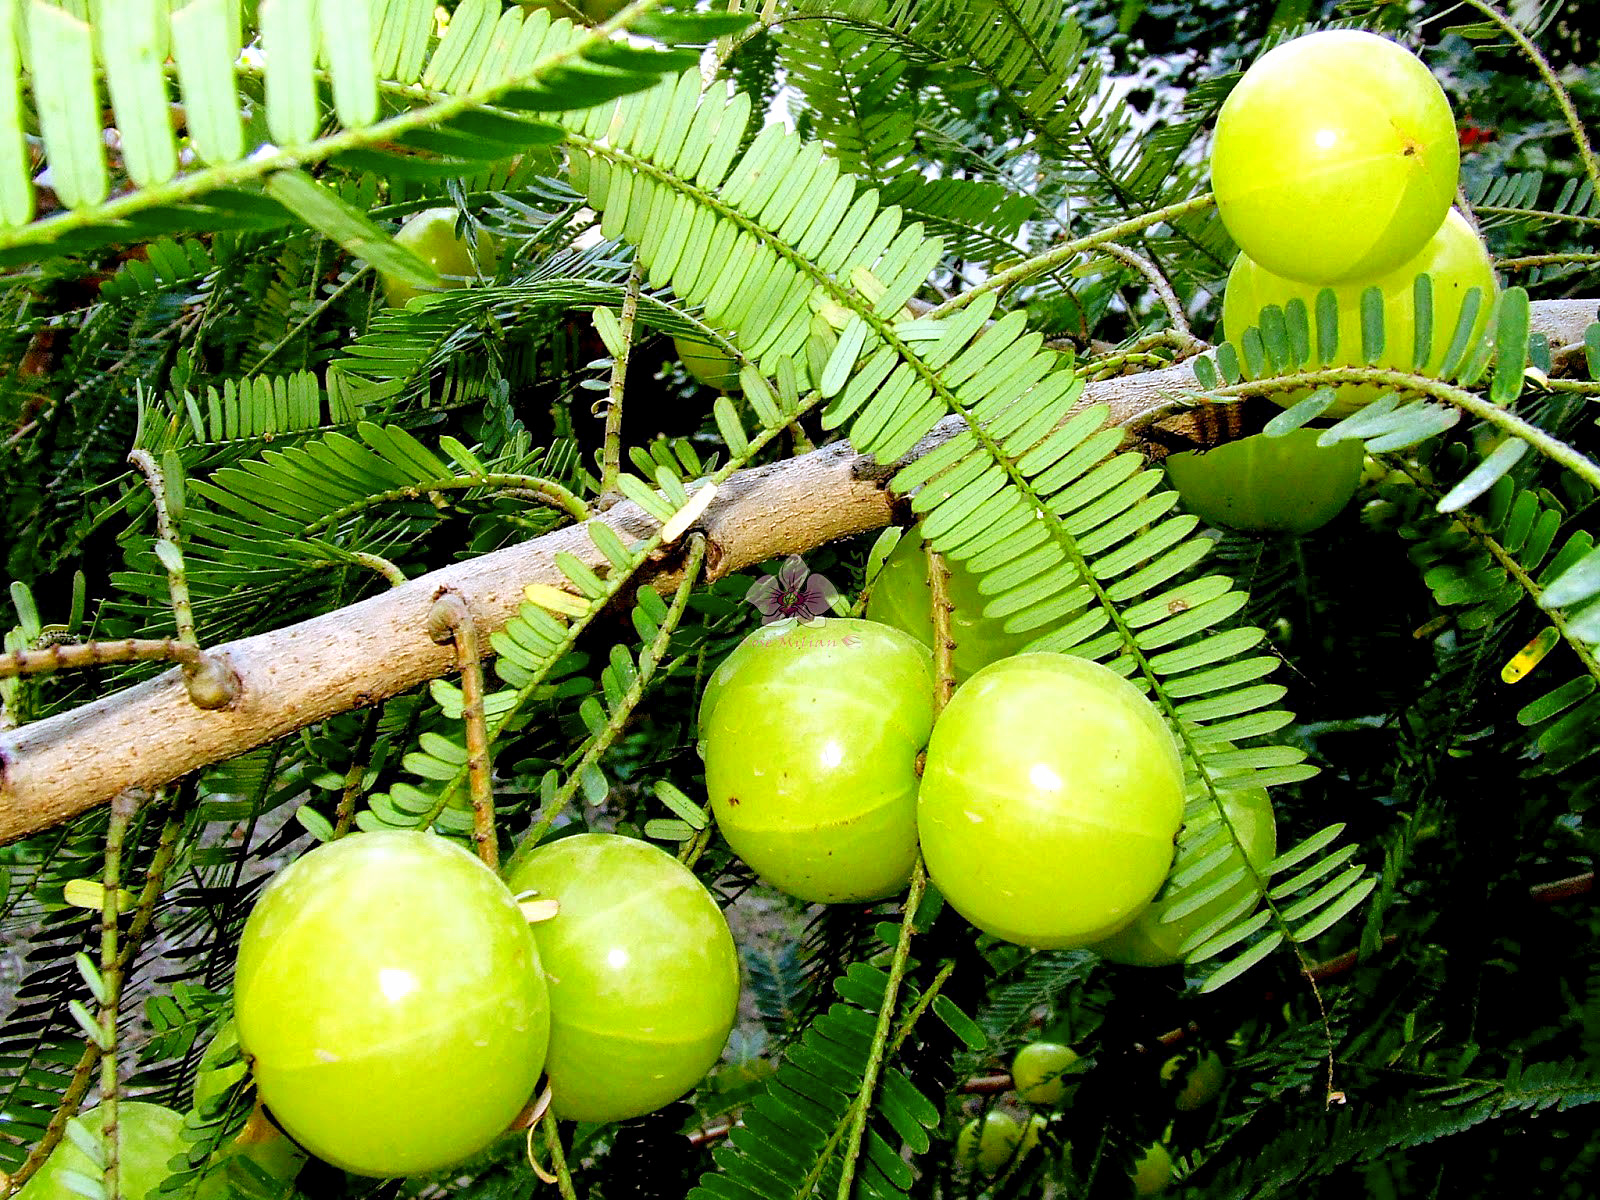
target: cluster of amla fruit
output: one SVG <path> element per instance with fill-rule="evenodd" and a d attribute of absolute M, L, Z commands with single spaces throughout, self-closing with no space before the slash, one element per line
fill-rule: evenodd
<path fill-rule="evenodd" d="M 1449 101 L 1425 64 L 1398 43 L 1370 33 L 1342 30 L 1309 34 L 1274 47 L 1247 70 L 1219 111 L 1210 167 L 1219 216 L 1240 249 L 1224 293 L 1223 335 L 1237 346 L 1262 319 L 1263 310 L 1303 303 L 1312 335 L 1313 366 L 1386 368 L 1437 378 L 1454 374 L 1483 343 L 1497 289 L 1490 255 L 1465 217 L 1450 206 L 1458 190 L 1459 140 Z M 1166 462 L 1169 477 L 1191 511 L 1215 524 L 1253 532 L 1308 533 L 1333 519 L 1357 492 L 1364 459 L 1359 437 L 1320 446 L 1321 431 L 1307 426 L 1278 437 L 1257 435 L 1204 452 L 1175 453 Z M 1346 417 L 1385 393 L 1383 382 L 1338 382 L 1324 417 Z M 1383 349 L 1368 361 L 1362 333 L 1363 297 L 1375 290 L 1383 315 Z M 1317 318 L 1319 296 L 1326 289 L 1337 303 L 1336 345 L 1323 354 Z M 1418 277 L 1431 281 L 1430 323 L 1418 342 Z M 1286 407 L 1311 395 L 1309 387 L 1273 394 Z"/>

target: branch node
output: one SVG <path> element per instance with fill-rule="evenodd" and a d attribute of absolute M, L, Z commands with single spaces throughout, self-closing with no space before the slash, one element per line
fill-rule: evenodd
<path fill-rule="evenodd" d="M 191 701 L 196 707 L 207 710 L 220 710 L 231 706 L 237 698 L 240 690 L 239 679 L 225 659 L 217 655 L 201 653 L 194 668 L 184 672 L 185 688 Z"/>
<path fill-rule="evenodd" d="M 429 612 L 426 626 L 428 635 L 433 642 L 442 645 L 450 644 L 455 640 L 456 630 L 465 613 L 465 607 L 459 595 L 451 591 L 445 591 L 436 598 Z"/>

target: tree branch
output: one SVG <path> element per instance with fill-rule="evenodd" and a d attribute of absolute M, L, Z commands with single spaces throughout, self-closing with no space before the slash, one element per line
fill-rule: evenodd
<path fill-rule="evenodd" d="M 0 733 L 0 844 L 49 827 L 134 788 L 151 790 L 336 714 L 380 702 L 453 670 L 454 651 L 430 638 L 428 617 L 435 600 L 448 590 L 460 594 L 483 633 L 483 645 L 517 613 L 527 583 L 564 584 L 554 556 L 565 550 L 601 572 L 606 563 L 581 526 L 571 527 L 422 576 L 357 604 L 284 628 L 214 647 L 206 653 L 232 669 L 239 692 L 228 707 L 207 712 L 193 706 L 178 669 L 66 713 Z M 806 551 L 833 540 L 879 528 L 896 518 L 896 503 L 884 485 L 894 468 L 877 464 L 840 442 L 784 462 L 739 472 L 728 479 L 698 524 L 707 537 L 707 577 L 716 578 L 768 559 Z M 1199 389 L 1191 364 L 1088 383 L 1082 405 L 1108 404 L 1112 420 L 1137 437 L 1158 419 L 1176 417 Z M 1595 300 L 1538 302 L 1533 307 L 1535 329 L 1546 334 L 1560 363 L 1582 353 L 1583 330 L 1597 317 Z M 624 544 L 654 534 L 657 522 L 631 502 L 620 502 L 597 518 L 616 530 Z M 677 556 L 667 552 L 648 579 L 660 589 L 675 587 L 682 571 Z M 961 418 L 948 418 L 911 453 L 918 458 L 965 427 Z"/>

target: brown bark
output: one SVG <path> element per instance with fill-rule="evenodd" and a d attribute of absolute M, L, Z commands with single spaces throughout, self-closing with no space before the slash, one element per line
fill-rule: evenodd
<path fill-rule="evenodd" d="M 429 612 L 446 589 L 460 594 L 485 638 L 515 615 L 526 583 L 562 584 L 554 555 L 564 549 L 595 567 L 603 561 L 582 529 L 570 526 L 525 543 L 436 571 L 360 603 L 298 624 L 208 649 L 234 670 L 240 693 L 228 708 L 208 711 L 193 706 L 177 669 L 77 709 L 0 734 L 0 843 L 52 826 L 130 789 L 152 789 L 346 710 L 376 703 L 451 671 L 454 651 L 429 637 Z M 698 524 L 708 537 L 710 572 L 714 577 L 891 523 L 896 508 L 883 483 L 889 472 L 838 443 L 794 459 L 737 473 L 727 481 Z M 1113 420 L 1136 435 L 1160 417 L 1174 417 L 1198 388 L 1188 363 L 1089 384 L 1082 402 L 1109 404 Z M 1554 301 L 1535 304 L 1534 326 L 1567 356 L 1597 313 L 1595 301 Z M 655 531 L 654 519 L 625 501 L 596 517 L 617 530 L 625 543 Z M 912 455 L 925 453 L 963 427 L 958 417 L 939 424 Z M 676 584 L 669 557 L 648 580 L 660 588 Z"/>

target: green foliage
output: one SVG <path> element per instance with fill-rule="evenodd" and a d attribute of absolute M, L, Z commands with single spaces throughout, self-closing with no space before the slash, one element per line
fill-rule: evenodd
<path fill-rule="evenodd" d="M 431 0 L 1 3 L 0 144 L 1 458 L 15 653 L 194 631 L 204 647 L 311 620 L 335 638 L 354 604 L 444 567 L 531 542 L 552 571 L 489 643 L 481 714 L 454 673 L 297 730 L 157 790 L 124 830 L 99 810 L 0 848 L 0 934 L 21 978 L 0 1000 L 0 1170 L 19 1169 L 68 1094 L 94 1100 L 96 1024 L 118 976 L 100 941 L 104 897 L 123 894 L 119 1068 L 126 1092 L 189 1108 L 197 1059 L 227 1009 L 238 933 L 263 880 L 316 838 L 397 826 L 468 840 L 491 795 L 502 860 L 568 828 L 611 828 L 668 845 L 725 899 L 740 934 L 753 1010 L 708 1083 L 684 1103 L 626 1127 L 562 1131 L 577 1196 L 1120 1196 L 1137 1153 L 1167 1139 L 1183 1195 L 1498 1194 L 1524 1188 L 1528 1147 L 1570 1179 L 1592 1173 L 1600 988 L 1592 889 L 1600 674 L 1599 323 L 1571 348 L 1538 335 L 1537 301 L 1595 295 L 1596 173 L 1573 134 L 1592 119 L 1600 74 L 1565 47 L 1557 3 L 1501 24 L 1481 7 L 1427 52 L 1461 93 L 1495 97 L 1493 137 L 1467 134 L 1466 192 L 1506 283 L 1487 336 L 1462 319 L 1442 379 L 1374 368 L 1333 369 L 1333 299 L 1265 311 L 1239 342 L 1193 358 L 1233 251 L 1204 193 L 1205 123 L 1253 52 L 1331 5 L 985 0 L 795 0 L 760 15 L 628 9 L 630 39 L 494 0 L 461 0 L 440 37 Z M 1037 952 L 984 940 L 936 898 L 803 912 L 733 860 L 707 815 L 693 716 L 708 675 L 757 620 L 700 511 L 707 498 L 837 437 L 869 459 L 896 517 L 979 578 L 988 615 L 1043 649 L 1097 658 L 1138 685 L 1171 723 L 1199 782 L 1181 835 L 1193 865 L 1165 893 L 1179 913 L 1246 883 L 1217 794 L 1270 787 L 1284 849 L 1169 971 L 1113 967 L 1087 951 Z M 1361 439 L 1371 466 L 1356 504 L 1312 541 L 1253 540 L 1202 527 L 1147 458 L 1163 429 L 1111 423 L 1122 373 L 1164 368 L 1162 416 L 1275 434 L 1318 421 L 1323 442 Z M 525 1195 L 534 1184 L 518 1137 L 438 1179 L 379 1185 L 313 1164 L 291 1183 L 219 1154 L 255 1102 L 246 1080 L 189 1118 L 190 1166 L 167 1186 L 243 1195 Z M 1086 1069 L 1034 1152 L 986 1183 L 953 1161 L 959 1127 L 989 1108 L 1022 1109 L 1001 1077 L 1020 1044 L 1070 1042 Z M 388 236 L 405 215 L 444 204 L 497 241 L 482 283 L 385 309 L 377 271 L 433 282 Z M 137 661 L 0 679 L 1 730 L 71 713 L 169 665 Z M 1175 1115 L 1158 1068 L 1189 1049 L 1223 1052 L 1231 1077 L 1216 1107 Z M 874 531 L 807 550 L 807 563 L 852 599 L 881 558 Z M 672 336 L 712 341 L 740 364 L 739 391 L 713 395 L 677 367 Z M 1332 423 L 1329 384 L 1378 382 L 1383 397 Z M 1508 29 L 1567 61 L 1554 92 Z M 1345 14 L 1437 39 L 1395 4 Z M 803 520 L 774 511 L 762 536 L 802 538 Z M 1364 358 L 1393 333 L 1363 309 Z"/>

